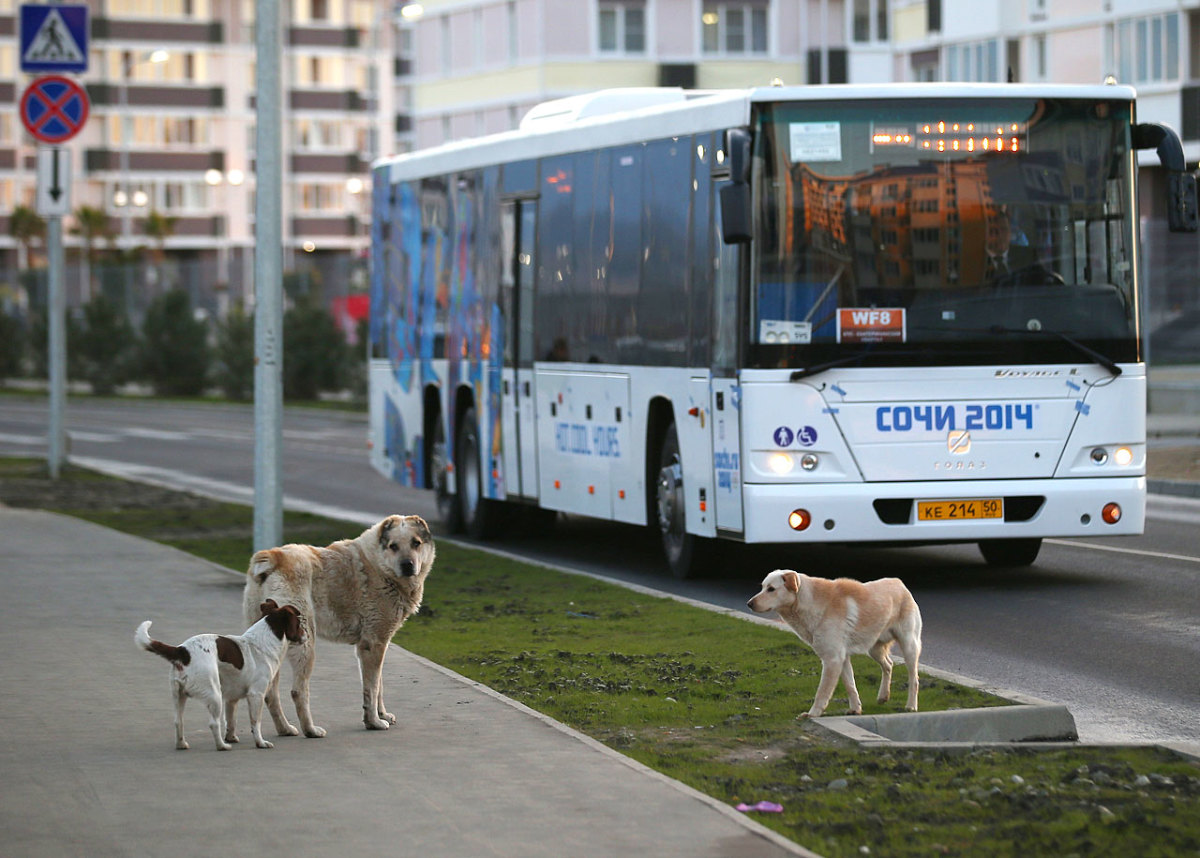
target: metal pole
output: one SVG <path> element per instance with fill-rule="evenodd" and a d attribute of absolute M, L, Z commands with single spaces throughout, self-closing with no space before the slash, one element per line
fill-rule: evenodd
<path fill-rule="evenodd" d="M 282 540 L 282 365 L 283 355 L 282 294 L 282 156 L 280 10 L 281 0 L 256 0 L 256 100 L 257 130 L 255 160 L 256 166 L 255 283 L 256 295 L 255 324 L 255 466 L 254 547 L 257 551 L 279 545 Z"/>
<path fill-rule="evenodd" d="M 66 370 L 66 349 L 64 265 L 61 216 L 49 216 L 47 220 L 47 235 L 49 306 L 48 344 L 49 386 L 49 414 L 48 469 L 51 479 L 58 479 L 65 459 L 65 430 L 64 425 Z"/>

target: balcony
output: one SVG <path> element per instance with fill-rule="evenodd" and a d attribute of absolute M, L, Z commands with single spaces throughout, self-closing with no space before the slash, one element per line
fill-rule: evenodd
<path fill-rule="evenodd" d="M 164 107 L 177 108 L 182 107 L 219 109 L 225 107 L 224 88 L 220 87 L 173 86 L 111 83 L 88 83 L 87 90 L 93 106 L 116 107 L 122 104 L 122 87 L 126 90 L 124 97 L 125 103 L 132 107 Z"/>

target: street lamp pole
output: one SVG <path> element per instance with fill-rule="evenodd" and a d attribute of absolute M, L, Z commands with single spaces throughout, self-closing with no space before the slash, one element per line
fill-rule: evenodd
<path fill-rule="evenodd" d="M 128 96 L 129 78 L 136 66 L 146 62 L 157 64 L 165 62 L 170 56 L 168 51 L 160 49 L 148 52 L 138 57 L 131 56 L 123 63 L 121 80 L 119 90 L 119 117 L 121 132 L 121 147 L 119 151 L 121 186 L 114 195 L 113 204 L 122 210 L 122 221 L 121 238 L 125 244 L 129 244 L 131 237 L 131 205 L 146 205 L 145 193 L 140 190 L 136 196 L 130 192 L 130 148 L 132 123 L 128 108 Z M 136 201 L 139 194 L 142 202 Z"/>

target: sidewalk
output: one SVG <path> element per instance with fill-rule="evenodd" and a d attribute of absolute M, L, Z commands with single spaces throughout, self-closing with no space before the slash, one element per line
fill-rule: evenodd
<path fill-rule="evenodd" d="M 229 752 L 214 751 L 203 707 L 191 700 L 186 717 L 191 751 L 176 752 L 166 662 L 135 647 L 132 634 L 141 620 L 154 620 L 152 635 L 173 643 L 200 632 L 240 633 L 240 576 L 173 549 L 55 514 L 0 507 L 0 721 L 4 726 L 0 746 L 0 820 L 5 856 L 285 854 L 298 858 L 353 853 L 444 856 L 761 856 L 812 855 L 734 811 L 490 691 L 394 646 L 385 665 L 386 700 L 400 722 L 386 733 L 366 732 L 361 723 L 359 675 L 351 648 L 321 641 L 312 685 L 313 711 L 330 733 L 325 739 L 276 738 L 268 715 L 264 734 L 276 743 L 273 751 L 254 748 L 243 706 L 239 708 L 241 743 Z"/>

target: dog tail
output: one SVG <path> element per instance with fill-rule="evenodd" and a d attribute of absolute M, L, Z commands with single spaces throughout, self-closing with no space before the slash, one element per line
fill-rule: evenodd
<path fill-rule="evenodd" d="M 148 631 L 151 625 L 151 621 L 144 621 L 135 632 L 135 641 L 141 648 L 159 655 L 164 658 L 177 664 L 186 665 L 190 662 L 190 653 L 186 648 L 166 644 L 151 638 Z"/>

